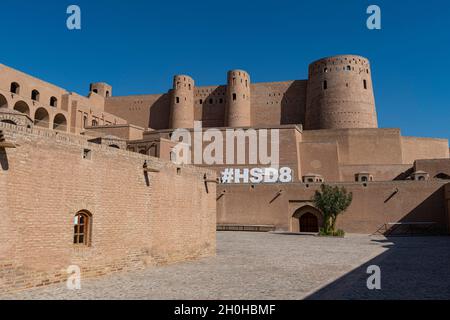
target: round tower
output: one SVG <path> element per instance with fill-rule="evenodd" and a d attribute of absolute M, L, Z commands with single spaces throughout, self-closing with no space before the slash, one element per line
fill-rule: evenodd
<path fill-rule="evenodd" d="M 360 56 L 350 55 L 341 55 L 322 59 L 312 63 L 309 67 L 309 75 L 307 89 L 307 100 L 305 122 L 305 129 L 309 130 L 324 129 L 357 128 L 377 128 L 377 119 L 369 59 Z"/>
<path fill-rule="evenodd" d="M 175 129 L 176 128 L 193 128 L 194 118 L 194 80 L 190 77 L 186 75 L 175 75 L 173 81 L 173 88 L 171 92 L 171 127 Z"/>
<path fill-rule="evenodd" d="M 248 73 L 242 70 L 232 70 L 228 72 L 227 79 L 227 127 L 246 127 L 251 125 L 250 90 L 250 77 Z"/>
<path fill-rule="evenodd" d="M 106 83 L 101 82 L 99 83 L 94 83 L 90 84 L 90 92 L 92 92 L 102 96 L 102 97 L 107 98 L 112 96 L 112 86 L 111 86 Z"/>

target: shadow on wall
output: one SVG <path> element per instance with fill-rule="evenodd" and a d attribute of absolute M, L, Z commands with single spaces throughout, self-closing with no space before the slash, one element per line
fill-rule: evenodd
<path fill-rule="evenodd" d="M 348 273 L 330 284 L 320 289 L 306 298 L 310 300 L 337 299 L 350 300 L 358 299 L 450 299 L 450 278 L 449 274 L 450 256 L 450 237 L 446 236 L 398 237 L 391 237 L 373 236 L 372 243 L 382 243 L 386 251 Z M 444 186 L 435 192 L 398 222 L 435 222 L 443 226 L 447 225 L 444 195 Z M 367 268 L 372 265 L 379 266 L 381 273 L 381 290 L 369 290 L 367 286 L 367 280 L 372 273 L 367 273 Z"/>
<path fill-rule="evenodd" d="M 7 171 L 9 169 L 9 165 L 6 150 L 4 148 L 0 148 L 0 163 L 2 170 Z"/>
<path fill-rule="evenodd" d="M 148 127 L 157 130 L 166 129 L 170 128 L 170 94 L 164 94 L 159 97 L 150 107 L 148 123 Z"/>
<path fill-rule="evenodd" d="M 305 124 L 306 94 L 306 82 L 301 80 L 295 80 L 289 87 L 286 91 L 282 99 L 281 105 L 280 125 L 291 124 Z"/>
<path fill-rule="evenodd" d="M 373 243 L 381 243 L 387 250 L 379 255 L 305 298 L 307 300 L 322 300 L 326 299 L 349 300 L 416 299 L 450 299 L 450 280 L 448 269 L 450 262 L 450 237 L 392 237 L 388 238 L 371 239 Z M 366 282 L 373 283 L 367 280 L 374 272 L 368 273 L 368 266 L 379 266 L 381 290 L 369 290 Z"/>
<path fill-rule="evenodd" d="M 411 176 L 414 172 L 414 168 L 412 166 L 411 168 L 403 172 L 393 179 L 395 181 L 401 180 L 405 180 Z"/>
<path fill-rule="evenodd" d="M 219 86 L 214 90 L 206 97 L 201 97 L 202 101 L 199 111 L 195 113 L 195 121 L 202 121 L 202 127 L 223 127 L 227 125 L 226 112 L 226 107 L 227 103 L 226 96 L 226 86 Z"/>

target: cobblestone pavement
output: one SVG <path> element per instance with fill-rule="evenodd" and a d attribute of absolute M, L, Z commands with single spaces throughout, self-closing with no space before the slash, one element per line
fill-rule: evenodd
<path fill-rule="evenodd" d="M 10 299 L 305 299 L 332 299 L 437 298 L 450 299 L 450 237 L 383 238 L 358 235 L 350 235 L 345 238 L 334 238 L 267 233 L 225 232 L 218 232 L 218 241 L 217 256 L 203 259 L 127 273 L 119 273 L 95 279 L 82 280 L 82 290 L 70 291 L 62 284 L 27 291 L 3 298 Z M 371 263 L 381 266 L 381 276 L 382 289 L 377 291 L 368 290 L 366 286 L 367 275 L 366 270 Z"/>

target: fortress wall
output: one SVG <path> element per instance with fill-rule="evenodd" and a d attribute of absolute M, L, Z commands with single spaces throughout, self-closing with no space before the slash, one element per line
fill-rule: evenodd
<path fill-rule="evenodd" d="M 224 127 L 226 124 L 226 108 L 227 98 L 226 96 L 227 88 L 225 84 L 220 86 L 210 86 L 196 87 L 194 99 L 195 121 L 202 121 L 202 127 Z"/>
<path fill-rule="evenodd" d="M 367 172 L 373 175 L 374 181 L 388 181 L 393 180 L 400 176 L 403 176 L 404 173 L 411 169 L 411 165 L 406 164 L 388 164 L 384 165 L 344 165 L 339 167 L 341 175 L 341 181 L 354 182 L 356 173 Z"/>
<path fill-rule="evenodd" d="M 325 181 L 340 181 L 339 162 L 339 151 L 337 142 L 309 143 L 304 142 L 299 144 L 300 149 L 301 167 L 302 169 L 301 176 L 312 173 L 322 175 Z"/>
<path fill-rule="evenodd" d="M 353 129 L 316 130 L 307 130 L 303 131 L 303 142 L 337 142 L 339 149 L 339 156 L 340 164 L 350 164 L 354 165 L 363 164 L 397 164 L 402 163 L 402 151 L 400 129 L 358 129 Z"/>
<path fill-rule="evenodd" d="M 62 96 L 68 93 L 65 89 L 59 87 L 24 73 L 4 65 L 0 64 L 0 89 L 10 93 L 11 83 L 16 81 L 20 86 L 19 94 L 17 95 L 25 99 L 31 99 L 31 94 L 33 89 L 39 90 L 40 95 L 39 101 L 43 104 L 49 105 L 50 97 L 54 96 L 58 99 L 59 105 L 61 102 Z"/>
<path fill-rule="evenodd" d="M 449 176 L 450 176 L 450 158 L 445 158 L 447 159 L 438 159 L 416 160 L 414 164 L 414 167 L 415 171 L 423 171 L 427 172 L 430 176 L 430 178 L 434 178 L 438 175 L 442 175 L 443 174 Z"/>
<path fill-rule="evenodd" d="M 353 202 L 346 212 L 337 219 L 337 227 L 349 233 L 357 233 L 370 234 L 375 232 L 382 224 L 392 222 L 436 222 L 441 229 L 446 229 L 448 222 L 444 198 L 444 188 L 445 182 L 433 181 L 408 182 L 404 181 L 394 182 L 376 182 L 368 183 L 366 187 L 357 183 L 346 183 L 342 184 L 348 191 L 353 192 Z M 249 185 L 219 185 L 217 189 L 218 195 L 225 193 L 217 202 L 218 217 L 217 224 L 255 225 L 273 225 L 278 230 L 290 231 L 293 215 L 298 208 L 307 205 L 312 205 L 311 200 L 314 193 L 320 186 L 319 184 L 307 184 L 296 183 L 292 184 L 275 184 L 257 185 L 253 188 Z M 277 196 L 281 190 L 281 195 Z"/>
<path fill-rule="evenodd" d="M 449 158 L 449 143 L 447 139 L 424 138 L 414 137 L 402 137 L 402 141 L 403 163 L 408 164 L 412 164 L 415 160 L 420 159 L 430 159 Z"/>
<path fill-rule="evenodd" d="M 294 81 L 264 83 L 251 84 L 251 92 L 252 126 L 266 125 L 293 124 L 304 124 L 306 103 L 306 94 L 307 80 L 296 80 Z"/>
<path fill-rule="evenodd" d="M 87 127 L 85 134 L 91 136 L 96 137 L 106 135 L 111 135 L 116 136 L 122 139 L 129 140 L 135 140 L 142 139 L 144 130 L 143 128 L 126 124 L 121 125 L 112 125 L 92 127 Z"/>
<path fill-rule="evenodd" d="M 145 128 L 160 129 L 167 129 L 170 125 L 170 94 L 156 94 L 154 95 L 140 95 L 116 97 L 107 98 L 105 101 L 105 111 L 118 116 L 126 120 L 130 124 Z"/>
<path fill-rule="evenodd" d="M 0 293 L 63 281 L 69 276 L 66 271 L 69 265 L 79 265 L 82 270 L 82 278 L 101 275 L 117 271 L 134 269 L 157 264 L 166 263 L 215 254 L 215 184 L 209 184 L 209 193 L 206 192 L 203 176 L 206 172 L 213 179 L 215 173 L 209 169 L 183 166 L 178 170 L 173 164 L 143 155 L 89 143 L 81 136 L 58 133 L 49 130 L 20 128 L 16 130 L 14 126 L 1 123 L 0 128 L 6 135 L 7 141 L 18 143 L 17 149 L 1 149 L 0 154 Z M 73 245 L 73 216 L 80 210 L 88 210 L 92 215 L 91 246 Z M 149 162 L 149 166 L 157 168 L 161 172 L 149 172 L 146 179 L 143 170 L 144 159 Z M 83 149 L 91 149 L 91 159 L 82 159 Z"/>

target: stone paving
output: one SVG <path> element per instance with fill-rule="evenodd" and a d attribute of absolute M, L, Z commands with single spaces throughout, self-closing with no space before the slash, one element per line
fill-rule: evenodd
<path fill-rule="evenodd" d="M 6 299 L 306 299 L 418 299 L 427 298 L 450 299 L 450 237 L 383 238 L 360 235 L 350 235 L 344 238 L 335 238 L 267 233 L 227 232 L 217 232 L 217 256 L 203 259 L 127 273 L 119 273 L 95 279 L 82 280 L 82 290 L 70 291 L 62 284 L 32 290 L 1 298 Z M 380 265 L 382 289 L 374 292 L 366 288 L 367 266 L 373 264 Z"/>

